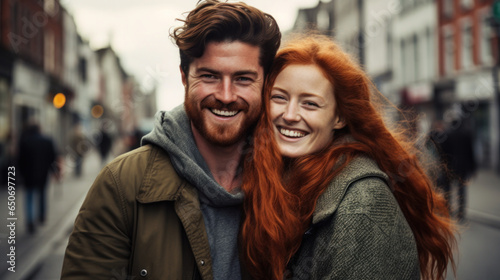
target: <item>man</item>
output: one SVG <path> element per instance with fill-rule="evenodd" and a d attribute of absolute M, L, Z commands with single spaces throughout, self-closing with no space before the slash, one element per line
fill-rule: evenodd
<path fill-rule="evenodd" d="M 90 190 L 77 218 L 66 252 L 62 274 L 62 279 L 107 279 L 119 277 L 126 279 L 139 279 L 144 276 L 150 279 L 241 279 L 237 240 L 243 196 L 239 188 L 241 181 L 241 164 L 245 143 L 261 111 L 263 80 L 279 46 L 281 37 L 278 26 L 272 17 L 244 3 L 222 3 L 213 0 L 201 1 L 188 15 L 183 26 L 176 29 L 172 35 L 180 49 L 182 81 L 185 87 L 185 104 L 171 111 L 158 113 L 154 130 L 143 138 L 143 147 L 121 156 L 105 167 Z"/>
<path fill-rule="evenodd" d="M 51 138 L 42 134 L 39 124 L 33 121 L 29 123 L 21 136 L 19 144 L 18 161 L 20 172 L 24 180 L 25 191 L 26 195 L 26 219 L 28 232 L 32 235 L 35 231 L 36 218 L 41 225 L 45 222 L 47 208 L 46 199 L 47 185 L 51 172 L 57 179 L 59 175 L 59 170 L 57 164 L 57 154 L 55 146 Z"/>

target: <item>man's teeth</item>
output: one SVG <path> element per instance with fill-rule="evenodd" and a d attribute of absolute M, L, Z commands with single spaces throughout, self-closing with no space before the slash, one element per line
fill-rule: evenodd
<path fill-rule="evenodd" d="M 230 117 L 235 115 L 239 112 L 237 111 L 228 111 L 215 109 L 211 109 L 212 112 L 217 115 L 222 116 Z"/>
<path fill-rule="evenodd" d="M 288 130 L 288 129 L 281 128 L 280 131 L 280 133 L 286 136 L 291 137 L 296 137 L 296 138 L 300 137 L 304 137 L 305 135 L 304 133 L 292 130 Z"/>

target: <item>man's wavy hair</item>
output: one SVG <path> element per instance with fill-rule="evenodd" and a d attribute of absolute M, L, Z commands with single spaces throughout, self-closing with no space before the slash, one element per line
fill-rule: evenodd
<path fill-rule="evenodd" d="M 381 169 L 389 176 L 394 195 L 416 239 L 422 279 L 445 279 L 447 267 L 450 261 L 455 271 L 453 250 L 456 245 L 454 224 L 451 220 L 443 195 L 437 191 L 418 158 L 417 142 L 407 138 L 408 134 L 405 129 L 395 130 L 389 129 L 384 122 L 379 105 L 386 101 L 357 63 L 327 36 L 310 35 L 295 40 L 279 51 L 268 76 L 264 89 L 264 101 L 265 113 L 261 117 L 254 133 L 253 154 L 246 159 L 242 187 L 245 192 L 244 216 L 241 233 L 242 255 L 248 270 L 257 279 L 283 279 L 287 264 L 300 245 L 303 234 L 310 224 L 317 200 L 333 179 L 356 156 L 363 154 L 373 158 Z M 317 153 L 300 157 L 285 165 L 273 134 L 273 124 L 269 116 L 269 102 L 271 90 L 277 75 L 286 67 L 293 64 L 318 66 L 333 85 L 337 113 L 346 123 L 345 127 L 335 132 L 335 137 L 329 145 Z M 355 141 L 346 141 L 347 136 Z"/>
<path fill-rule="evenodd" d="M 198 2 L 197 7 L 189 13 L 185 20 L 177 19 L 185 24 L 182 26 L 175 28 L 171 35 L 180 50 L 181 70 L 187 75 L 189 71 L 189 66 L 194 59 L 201 57 L 204 53 L 207 44 L 211 42 L 238 41 L 260 47 L 260 64 L 264 69 L 264 73 L 267 73 L 270 67 L 280 45 L 281 35 L 279 28 L 274 18 L 270 15 L 263 12 L 258 9 L 241 2 L 235 3 L 228 3 L 215 0 L 206 0 Z"/>

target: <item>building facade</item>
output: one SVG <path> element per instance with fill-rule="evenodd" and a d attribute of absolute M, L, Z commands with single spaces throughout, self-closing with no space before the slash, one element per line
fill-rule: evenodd
<path fill-rule="evenodd" d="M 115 136 L 127 136 L 141 121 L 135 113 L 137 106 L 151 108 L 148 97 L 156 94 L 144 95 L 141 88 L 132 76 L 128 75 L 121 65 L 119 56 L 109 47 L 95 51 L 90 47 L 88 42 L 79 35 L 77 26 L 71 14 L 65 10 L 58 0 L 0 0 L 0 165 L 3 167 L 15 157 L 18 142 L 24 128 L 31 120 L 40 123 L 42 132 L 54 139 L 61 156 L 70 155 L 70 139 L 73 129 L 77 124 L 81 124 L 90 145 L 97 145 L 100 131 L 104 126 Z M 144 119 L 148 117 L 143 110 L 141 115 Z M 146 105 L 137 101 L 147 100 Z M 101 111 L 97 110 L 95 105 L 100 105 Z"/>
<path fill-rule="evenodd" d="M 451 119 L 458 118 L 471 128 L 474 137 L 476 157 L 480 165 L 485 168 L 500 166 L 499 157 L 499 128 L 498 107 L 493 85 L 493 70 L 498 40 L 495 36 L 489 22 L 493 0 L 393 0 L 389 1 L 369 0 L 343 1 L 333 0 L 329 2 L 319 2 L 317 7 L 299 11 L 294 31 L 300 32 L 312 27 L 316 27 L 320 12 L 319 7 L 327 7 L 332 10 L 328 12 L 332 17 L 329 30 L 319 30 L 325 34 L 331 35 L 347 52 L 356 57 L 379 90 L 383 94 L 393 103 L 402 108 L 416 120 L 412 125 L 415 135 L 425 137 L 435 121 L 442 120 L 450 123 Z"/>
<path fill-rule="evenodd" d="M 495 101 L 492 68 L 494 64 L 493 50 L 496 49 L 496 41 L 488 20 L 491 15 L 492 0 L 437 0 L 437 18 L 439 77 L 434 89 L 435 101 L 438 106 L 438 118 L 447 119 L 458 118 L 472 128 L 475 139 L 476 156 L 480 164 L 485 167 L 498 165 L 498 108 Z"/>

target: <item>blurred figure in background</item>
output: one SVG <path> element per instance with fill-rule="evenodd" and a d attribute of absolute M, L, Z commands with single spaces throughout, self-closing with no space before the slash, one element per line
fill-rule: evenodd
<path fill-rule="evenodd" d="M 57 165 L 57 154 L 52 139 L 41 134 L 40 127 L 36 122 L 31 122 L 22 134 L 19 142 L 18 163 L 21 175 L 24 180 L 24 184 L 26 193 L 26 220 L 29 233 L 34 233 L 35 229 L 35 215 L 37 215 L 38 221 L 43 225 L 46 215 L 46 190 L 49 177 L 49 173 L 53 173 L 59 179 L 59 169 Z M 36 211 L 34 198 L 37 194 L 38 202 L 38 211 Z"/>
<path fill-rule="evenodd" d="M 89 147 L 88 146 L 81 126 L 79 124 L 75 126 L 70 139 L 70 143 L 71 151 L 75 160 L 75 166 L 74 173 L 75 177 L 80 177 L 82 172 L 83 159 Z"/>
<path fill-rule="evenodd" d="M 101 163 L 102 165 L 106 164 L 107 159 L 112 146 L 112 140 L 111 136 L 107 133 L 105 128 L 102 128 L 101 131 L 101 141 L 100 141 L 98 146 L 101 159 Z"/>
<path fill-rule="evenodd" d="M 426 144 L 426 148 L 430 157 L 428 160 L 430 160 L 432 168 L 428 168 L 429 175 L 435 183 L 435 184 L 443 193 L 445 197 L 448 208 L 451 214 L 450 201 L 450 189 L 448 175 L 448 171 L 446 165 L 446 157 L 443 151 L 442 147 L 444 140 L 448 137 L 446 129 L 445 124 L 442 120 L 437 120 L 432 123 L 431 128 L 428 135 Z"/>
<path fill-rule="evenodd" d="M 472 134 L 469 123 L 464 119 L 454 119 L 446 131 L 446 134 L 442 142 L 441 147 L 444 159 L 451 176 L 445 176 L 443 186 L 450 194 L 453 188 L 456 184 L 458 193 L 458 201 L 456 217 L 461 223 L 465 218 L 466 195 L 467 195 L 466 187 L 469 179 L 475 175 L 477 168 L 474 152 Z M 452 196 L 449 194 L 449 204 L 452 209 L 453 202 L 451 200 Z"/>

